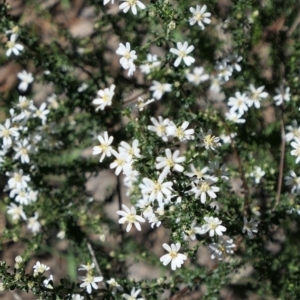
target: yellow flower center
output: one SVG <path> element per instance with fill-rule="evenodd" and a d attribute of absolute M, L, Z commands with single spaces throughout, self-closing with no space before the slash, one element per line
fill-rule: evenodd
<path fill-rule="evenodd" d="M 8 41 L 6 45 L 7 48 L 11 49 L 15 47 L 15 42 L 11 41 Z"/>
<path fill-rule="evenodd" d="M 170 250 L 169 254 L 173 260 L 175 258 L 178 256 L 177 252 L 171 251 Z"/>
<path fill-rule="evenodd" d="M 14 176 L 14 180 L 18 182 L 20 182 L 22 178 L 22 175 L 18 174 L 15 174 Z"/>
<path fill-rule="evenodd" d="M 208 146 L 213 146 L 215 145 L 214 138 L 215 140 L 215 136 L 212 136 L 208 134 L 208 136 L 207 134 L 204 138 L 204 144 Z"/>
<path fill-rule="evenodd" d="M 130 223 L 134 223 L 136 220 L 136 216 L 135 215 L 131 213 L 132 214 L 128 214 L 126 217 L 127 222 Z"/>
<path fill-rule="evenodd" d="M 161 184 L 157 182 L 154 184 L 153 190 L 155 194 L 156 194 L 161 191 Z"/>
<path fill-rule="evenodd" d="M 128 52 L 127 51 L 124 55 L 125 58 L 129 60 L 131 57 L 130 53 Z"/>
<path fill-rule="evenodd" d="M 181 127 L 180 127 L 176 129 L 176 136 L 180 139 L 182 139 L 184 136 L 184 132 Z"/>
<path fill-rule="evenodd" d="M 108 145 L 106 144 L 102 144 L 98 146 L 100 147 L 98 148 L 100 148 L 102 152 L 106 152 L 108 148 Z"/>
<path fill-rule="evenodd" d="M 9 137 L 10 135 L 10 130 L 8 129 L 4 129 L 2 133 L 4 137 Z"/>
<path fill-rule="evenodd" d="M 201 192 L 207 192 L 210 188 L 209 184 L 206 182 L 205 182 L 201 184 L 200 189 Z"/>
<path fill-rule="evenodd" d="M 86 279 L 85 277 L 85 281 L 86 283 L 90 283 L 94 282 L 94 276 L 90 275 L 92 274 L 87 274 Z"/>
<path fill-rule="evenodd" d="M 293 132 L 296 137 L 300 137 L 300 130 L 297 128 L 292 130 L 294 131 Z"/>
<path fill-rule="evenodd" d="M 166 129 L 164 125 L 160 125 L 157 127 L 157 131 L 161 133 L 165 133 L 165 129 Z"/>
<path fill-rule="evenodd" d="M 218 224 L 214 222 L 213 222 L 209 224 L 210 229 L 215 230 L 217 228 Z"/>
<path fill-rule="evenodd" d="M 296 156 L 300 156 L 300 146 L 298 146 L 296 150 Z"/>
<path fill-rule="evenodd" d="M 27 109 L 29 105 L 29 101 L 25 100 L 24 102 L 20 103 L 21 110 L 22 109 Z"/>
<path fill-rule="evenodd" d="M 21 148 L 21 151 L 19 151 L 23 154 L 21 155 L 27 155 L 28 153 L 28 152 L 27 148 Z"/>
<path fill-rule="evenodd" d="M 127 0 L 128 4 L 131 6 L 137 5 L 136 4 L 137 0 Z"/>
<path fill-rule="evenodd" d="M 102 98 L 105 103 L 107 103 L 108 102 L 110 97 L 106 94 L 104 94 L 103 98 Z"/>
<path fill-rule="evenodd" d="M 196 20 L 199 22 L 201 22 L 203 19 L 203 15 L 201 13 L 197 13 L 195 16 Z"/>
<path fill-rule="evenodd" d="M 167 164 L 169 167 L 173 167 L 174 165 L 174 161 L 171 159 L 167 159 Z"/>
<path fill-rule="evenodd" d="M 115 161 L 119 166 L 123 166 L 125 164 L 125 160 L 123 159 L 116 159 Z"/>
<path fill-rule="evenodd" d="M 179 51 L 179 52 L 178 56 L 182 58 L 186 57 L 186 52 L 184 51 Z"/>

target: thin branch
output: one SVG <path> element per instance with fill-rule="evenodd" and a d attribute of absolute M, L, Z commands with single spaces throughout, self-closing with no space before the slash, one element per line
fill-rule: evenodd
<path fill-rule="evenodd" d="M 91 256 L 94 264 L 95 264 L 96 269 L 100 277 L 101 275 L 102 277 L 102 273 L 100 269 L 99 265 L 95 256 L 95 253 L 90 243 L 88 242 L 87 241 L 87 246 Z"/>
<path fill-rule="evenodd" d="M 287 36 L 290 37 L 297 27 L 299 25 L 300 21 L 300 12 L 299 12 L 294 22 L 289 30 L 288 29 Z"/>
<path fill-rule="evenodd" d="M 282 185 L 283 174 L 284 164 L 285 145 L 285 134 L 284 125 L 283 114 L 283 110 L 282 108 L 281 117 L 281 151 L 280 160 L 279 171 L 278 184 L 277 189 L 276 200 L 274 208 L 275 209 L 279 202 L 281 193 Z"/>
<path fill-rule="evenodd" d="M 283 175 L 284 164 L 285 150 L 285 139 L 284 120 L 284 100 L 281 106 L 281 114 L 280 118 L 281 124 L 281 151 L 280 155 L 279 172 L 278 183 L 277 187 L 276 200 L 273 210 L 274 210 L 279 203 L 281 194 Z M 284 75 L 285 71 L 285 67 L 283 63 L 281 63 L 279 67 L 281 89 L 283 89 Z"/>
<path fill-rule="evenodd" d="M 189 291 L 189 287 L 185 287 L 185 288 L 179 291 L 174 295 L 170 298 L 168 299 L 171 300 L 180 300 L 184 294 L 185 294 Z"/>
<path fill-rule="evenodd" d="M 226 131 L 228 136 L 230 137 L 231 145 L 233 151 L 235 156 L 238 163 L 239 172 L 242 180 L 242 184 L 244 191 L 245 196 L 244 199 L 244 205 L 243 212 L 244 216 L 247 216 L 248 215 L 249 203 L 249 190 L 245 176 L 240 157 L 235 146 L 234 140 L 232 139 L 230 130 L 226 122 L 222 120 Z"/>
<path fill-rule="evenodd" d="M 119 210 L 122 210 L 122 199 L 121 190 L 120 175 L 118 175 L 117 178 L 117 190 L 118 198 Z M 120 231 L 121 235 L 121 246 L 122 246 L 124 238 L 124 233 L 122 229 L 122 224 L 119 224 Z"/>
<path fill-rule="evenodd" d="M 132 96 L 134 97 L 127 99 L 129 100 L 124 101 L 123 105 L 124 104 L 127 104 L 134 101 L 138 98 L 142 96 L 142 95 L 146 93 L 144 92 L 139 93 L 138 95 Z"/>

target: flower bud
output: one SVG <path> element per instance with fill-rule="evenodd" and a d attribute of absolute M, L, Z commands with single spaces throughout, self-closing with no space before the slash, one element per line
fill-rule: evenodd
<path fill-rule="evenodd" d="M 0 292 L 1 292 L 5 291 L 5 287 L 3 283 L 0 283 Z"/>
<path fill-rule="evenodd" d="M 17 257 L 16 255 L 15 262 L 19 264 L 23 262 L 22 257 L 18 255 Z"/>

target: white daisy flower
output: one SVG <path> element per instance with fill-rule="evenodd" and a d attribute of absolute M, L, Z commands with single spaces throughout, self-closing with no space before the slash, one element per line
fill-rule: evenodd
<path fill-rule="evenodd" d="M 258 227 L 259 222 L 255 219 L 251 219 L 248 223 L 248 221 L 246 217 L 243 218 L 244 222 L 244 225 L 242 231 L 244 234 L 246 231 L 250 239 L 253 239 L 254 237 L 253 233 L 257 233 L 258 231 L 257 227 Z"/>
<path fill-rule="evenodd" d="M 265 175 L 265 171 L 262 170 L 261 167 L 257 166 L 255 166 L 254 171 L 250 173 L 250 177 L 253 177 L 255 179 L 255 183 L 258 184 L 260 183 L 261 178 Z M 300 158 L 299 159 L 300 161 Z"/>
<path fill-rule="evenodd" d="M 219 218 L 209 217 L 204 217 L 206 224 L 202 225 L 201 228 L 201 234 L 206 234 L 204 233 L 209 232 L 209 236 L 212 237 L 216 234 L 220 236 L 222 236 L 224 231 L 226 231 L 226 226 L 225 228 L 222 224 L 221 226 L 222 222 Z"/>
<path fill-rule="evenodd" d="M 298 124 L 296 120 L 293 120 L 292 123 L 293 124 L 286 127 L 286 128 L 289 132 L 287 133 L 285 137 L 287 142 L 289 142 L 293 140 L 295 138 L 300 138 L 300 127 L 298 127 Z"/>
<path fill-rule="evenodd" d="M 157 55 L 153 55 L 149 53 L 148 55 L 147 53 L 147 63 L 145 64 L 140 65 L 141 72 L 145 74 L 150 74 L 152 70 L 160 66 L 161 62 L 157 60 Z"/>
<path fill-rule="evenodd" d="M 83 281 L 84 282 L 80 284 L 81 289 L 82 288 L 86 288 L 88 294 L 89 292 L 89 295 L 92 291 L 92 289 L 98 289 L 98 285 L 97 283 L 102 281 L 103 279 L 103 277 L 101 276 L 97 276 L 99 277 L 94 276 L 88 272 L 86 276 L 79 276 L 79 279 Z"/>
<path fill-rule="evenodd" d="M 170 123 L 166 130 L 168 136 L 172 136 L 176 137 L 182 142 L 195 139 L 194 138 L 194 129 L 187 129 L 188 125 L 189 127 L 189 122 L 185 121 L 184 121 L 182 125 L 177 127 L 175 124 Z"/>
<path fill-rule="evenodd" d="M 178 172 L 183 172 L 184 168 L 181 164 L 180 166 L 181 163 L 185 161 L 185 157 L 179 157 L 180 151 L 178 150 L 174 151 L 173 155 L 170 149 L 165 149 L 165 151 L 166 157 L 157 157 L 156 160 L 157 164 L 156 165 L 156 169 L 160 169 L 164 168 L 163 171 L 163 173 L 167 174 L 171 171 L 170 170 Z"/>
<path fill-rule="evenodd" d="M 180 250 L 181 244 L 179 243 L 173 244 L 172 243 L 170 247 L 169 245 L 165 243 L 162 245 L 164 249 L 168 251 L 170 253 L 163 255 L 160 259 L 160 260 L 163 264 L 165 266 L 169 264 L 171 261 L 171 268 L 174 272 L 176 269 L 176 268 L 180 268 L 181 266 L 187 258 L 187 256 L 177 252 Z"/>
<path fill-rule="evenodd" d="M 186 77 L 189 82 L 195 85 L 198 85 L 203 82 L 208 80 L 209 79 L 209 75 L 208 74 L 204 74 L 204 68 L 202 67 L 195 67 L 192 73 L 186 73 Z"/>
<path fill-rule="evenodd" d="M 122 297 L 128 300 L 146 300 L 143 298 L 137 298 L 141 291 L 141 289 L 135 290 L 135 286 L 131 291 L 130 295 L 128 294 L 123 294 Z"/>
<path fill-rule="evenodd" d="M 193 57 L 187 55 L 190 53 L 194 50 L 194 46 L 193 45 L 189 46 L 187 41 L 186 41 L 182 44 L 181 42 L 177 42 L 177 50 L 176 48 L 172 48 L 171 47 L 170 52 L 178 56 L 179 57 L 175 60 L 174 65 L 176 67 L 178 67 L 181 62 L 182 58 L 185 64 L 185 65 L 190 66 L 193 62 L 194 64 L 195 60 Z"/>
<path fill-rule="evenodd" d="M 131 9 L 133 14 L 136 15 L 137 13 L 137 6 L 142 10 L 146 8 L 146 7 L 141 1 L 137 0 L 120 0 L 124 2 L 121 5 L 120 3 L 119 9 L 123 10 L 124 13 L 126 13 Z"/>
<path fill-rule="evenodd" d="M 298 177 L 294 171 L 290 171 L 289 174 L 290 175 L 285 176 L 285 180 L 286 180 L 285 184 L 292 187 L 291 192 L 293 193 L 300 194 L 300 177 Z"/>
<path fill-rule="evenodd" d="M 23 52 L 24 46 L 20 44 L 15 43 L 18 37 L 19 36 L 15 33 L 10 36 L 10 40 L 7 42 L 6 47 L 9 49 L 6 52 L 6 56 L 8 56 L 8 57 L 13 53 L 17 56 L 19 55 L 22 50 Z"/>
<path fill-rule="evenodd" d="M 245 93 L 241 94 L 240 92 L 236 92 L 235 95 L 235 97 L 230 97 L 228 102 L 228 106 L 231 106 L 230 111 L 237 111 L 239 115 L 243 115 L 248 109 L 247 102 L 249 101 Z"/>
<path fill-rule="evenodd" d="M 285 102 L 289 102 L 290 100 L 291 95 L 290 94 L 290 87 L 286 87 L 284 90 L 282 86 L 281 88 L 274 89 L 276 90 L 277 95 L 273 97 L 273 101 L 274 100 L 276 105 L 278 106 L 282 104 L 285 100 Z"/>
<path fill-rule="evenodd" d="M 96 93 L 99 97 L 94 99 L 92 102 L 95 105 L 99 107 L 96 107 L 96 111 L 100 110 L 98 109 L 105 110 L 103 109 L 107 106 L 111 106 L 112 102 L 112 99 L 115 93 L 114 92 L 116 86 L 113 84 L 108 88 L 103 89 L 105 90 L 100 90 Z"/>
<path fill-rule="evenodd" d="M 18 87 L 20 91 L 26 91 L 28 87 L 34 80 L 32 73 L 27 73 L 27 71 L 26 70 L 22 70 L 24 71 L 18 73 L 17 76 L 20 80 L 21 81 Z"/>
<path fill-rule="evenodd" d="M 121 217 L 118 222 L 121 224 L 128 223 L 126 228 L 126 232 L 129 232 L 131 229 L 133 224 L 134 224 L 137 230 L 140 231 L 141 231 L 141 227 L 139 223 L 140 222 L 145 222 L 145 220 L 143 217 L 136 215 L 136 210 L 134 206 L 130 207 L 132 208 L 130 209 L 125 205 L 123 204 L 122 206 L 124 210 L 125 211 L 117 211 L 117 214 L 121 216 Z"/>
<path fill-rule="evenodd" d="M 123 56 L 119 60 L 122 67 L 127 70 L 128 68 L 128 76 L 131 76 L 134 72 L 136 69 L 134 62 L 137 58 L 136 52 L 135 50 L 131 50 L 131 46 L 129 42 L 126 42 L 126 45 L 120 43 L 118 49 L 116 50 L 116 54 Z"/>
<path fill-rule="evenodd" d="M 232 249 L 236 247 L 235 243 L 234 245 L 232 239 L 228 239 L 226 240 L 221 237 L 218 243 L 215 243 L 209 244 L 209 249 L 212 254 L 211 255 L 211 259 L 215 259 L 222 260 L 229 254 L 233 254 L 234 252 Z"/>
<path fill-rule="evenodd" d="M 112 146 L 110 146 L 113 141 L 114 137 L 112 136 L 109 137 L 107 131 L 105 131 L 103 136 L 99 135 L 98 134 L 98 139 L 100 143 L 100 145 L 96 146 L 93 147 L 93 155 L 97 155 L 102 153 L 101 158 L 100 156 L 100 161 L 101 163 L 106 156 L 110 157 L 112 153 Z"/>
<path fill-rule="evenodd" d="M 167 126 L 169 125 L 170 121 L 169 119 L 163 119 L 160 115 L 157 120 L 153 117 L 150 119 L 153 125 L 151 125 L 147 126 L 147 129 L 154 132 L 166 142 L 168 141 L 167 134 Z"/>
<path fill-rule="evenodd" d="M 162 172 L 159 176 L 157 181 L 154 181 L 148 178 L 143 178 L 142 182 L 139 186 L 143 195 L 149 195 L 149 200 L 153 202 L 155 200 L 156 200 L 160 203 L 161 203 L 165 200 L 166 200 L 171 196 L 172 192 L 172 187 L 173 183 L 171 182 L 164 182 L 165 176 L 164 172 L 163 174 Z"/>
<path fill-rule="evenodd" d="M 165 92 L 171 92 L 172 88 L 172 85 L 167 83 L 164 83 L 164 84 L 157 81 L 152 81 L 152 86 L 148 89 L 151 91 L 153 91 L 152 97 L 156 99 L 156 100 L 160 100 Z"/>
<path fill-rule="evenodd" d="M 216 193 L 220 191 L 220 188 L 216 186 L 211 186 L 216 182 L 211 179 L 212 178 L 208 178 L 205 180 L 200 180 L 195 183 L 192 182 L 192 189 L 187 192 L 195 194 L 195 198 L 199 198 L 200 196 L 201 202 L 202 204 L 206 203 L 207 197 L 208 196 L 213 199 L 217 198 L 217 197 Z"/>
<path fill-rule="evenodd" d="M 264 99 L 268 97 L 268 93 L 263 91 L 265 87 L 266 86 L 260 86 L 259 88 L 255 88 L 253 84 L 250 84 L 249 87 L 250 90 L 248 94 L 248 98 L 247 102 L 249 107 L 251 107 L 253 104 L 257 109 L 260 108 L 260 102 Z"/>
<path fill-rule="evenodd" d="M 197 5 L 196 8 L 190 7 L 190 11 L 193 15 L 194 16 L 190 17 L 189 22 L 191 26 L 195 25 L 197 23 L 202 30 L 206 27 L 205 26 L 204 24 L 210 24 L 211 22 L 210 18 L 212 13 L 206 12 L 207 8 L 206 4 L 201 7 L 200 5 Z"/>

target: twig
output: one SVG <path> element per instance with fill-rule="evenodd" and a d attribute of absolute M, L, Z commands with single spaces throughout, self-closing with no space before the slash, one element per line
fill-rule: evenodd
<path fill-rule="evenodd" d="M 134 101 L 135 100 L 139 97 L 143 95 L 144 94 L 146 93 L 144 92 L 139 93 L 138 95 L 136 95 L 133 97 L 125 101 L 123 104 L 127 104 Z"/>
<path fill-rule="evenodd" d="M 297 27 L 299 25 L 300 21 L 300 12 L 299 12 L 294 22 L 291 27 L 288 31 L 286 35 L 289 37 L 290 37 Z"/>
<path fill-rule="evenodd" d="M 285 139 L 284 120 L 284 100 L 281 106 L 281 133 L 281 151 L 280 155 L 279 172 L 278 182 L 277 186 L 276 201 L 274 206 L 273 211 L 279 203 L 280 199 L 282 185 L 283 173 L 284 166 L 285 146 Z M 281 85 L 281 89 L 283 89 L 283 83 L 284 79 L 285 67 L 283 63 L 281 63 L 279 67 L 280 81 Z"/>
<path fill-rule="evenodd" d="M 95 256 L 94 250 L 93 249 L 90 243 L 88 242 L 87 241 L 87 246 L 91 256 L 94 264 L 95 264 L 96 269 L 100 277 L 101 275 L 102 277 L 102 273 L 101 271 L 99 265 Z"/>
<path fill-rule="evenodd" d="M 117 190 L 118 198 L 119 210 L 122 210 L 122 199 L 121 190 L 120 175 L 118 175 L 117 178 Z M 119 224 L 121 236 L 121 245 L 123 244 L 124 234 L 123 230 L 122 229 L 122 224 Z"/>
<path fill-rule="evenodd" d="M 179 291 L 174 295 L 170 298 L 168 299 L 171 300 L 179 300 L 181 299 L 181 295 L 182 296 L 189 291 L 189 287 L 185 287 L 185 288 Z"/>
<path fill-rule="evenodd" d="M 230 130 L 226 122 L 222 120 L 225 127 L 225 129 L 230 138 L 231 144 L 232 149 L 237 160 L 238 164 L 239 171 L 242 181 L 242 185 L 245 193 L 243 213 L 245 217 L 246 216 L 248 215 L 249 201 L 249 191 L 247 183 L 243 169 L 241 160 L 237 151 L 234 141 L 231 136 Z"/>
<path fill-rule="evenodd" d="M 284 165 L 285 144 L 285 134 L 284 125 L 283 114 L 283 110 L 282 108 L 281 117 L 281 149 L 280 160 L 279 171 L 278 184 L 277 189 L 276 200 L 274 208 L 278 205 L 280 199 L 282 184 L 283 173 Z"/>

